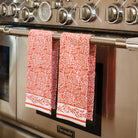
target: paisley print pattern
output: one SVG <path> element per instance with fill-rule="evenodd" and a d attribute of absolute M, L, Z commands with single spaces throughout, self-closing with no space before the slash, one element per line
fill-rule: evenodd
<path fill-rule="evenodd" d="M 70 33 L 64 33 L 61 35 L 60 42 L 60 49 L 59 70 L 58 91 L 57 113 L 57 117 L 60 118 L 68 120 L 83 126 L 86 126 L 86 119 L 91 120 L 93 119 L 93 113 L 94 97 L 95 73 L 96 51 L 96 47 L 93 45 L 90 46 L 90 39 L 91 35 Z"/>

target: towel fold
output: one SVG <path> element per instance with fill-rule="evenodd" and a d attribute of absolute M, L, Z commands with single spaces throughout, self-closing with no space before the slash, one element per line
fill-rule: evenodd
<path fill-rule="evenodd" d="M 82 34 L 62 33 L 60 40 L 60 51 L 59 70 L 58 91 L 57 112 L 57 117 L 60 118 L 71 121 L 77 124 L 84 126 L 86 126 L 86 119 L 91 120 L 93 119 L 93 110 L 94 98 L 95 72 L 96 52 L 96 48 L 94 45 L 90 46 L 90 39 L 91 35 Z"/>
<path fill-rule="evenodd" d="M 27 77 L 26 94 L 26 98 L 25 105 L 27 106 L 46 113 L 51 114 L 51 108 L 55 109 L 57 82 L 57 73 L 58 53 L 58 43 L 54 43 L 52 46 L 53 41 L 52 40 L 52 35 L 55 33 L 52 31 L 32 30 L 29 32 L 28 45 L 29 45 L 28 50 L 28 54 L 27 65 L 28 63 L 27 70 Z"/>

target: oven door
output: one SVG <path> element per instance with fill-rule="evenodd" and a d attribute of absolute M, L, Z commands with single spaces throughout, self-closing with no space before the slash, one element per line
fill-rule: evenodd
<path fill-rule="evenodd" d="M 96 117 L 94 123 L 93 122 L 89 128 L 84 128 L 65 121 L 51 118 L 47 115 L 39 111 L 29 108 L 25 107 L 26 78 L 27 72 L 27 64 L 28 42 L 28 37 L 19 37 L 17 41 L 18 42 L 17 51 L 17 55 L 18 59 L 17 64 L 17 108 L 17 120 L 27 125 L 38 129 L 54 137 L 58 137 L 62 138 L 69 137 L 66 135 L 70 135 L 71 137 L 82 138 L 86 137 L 89 138 L 132 138 L 136 138 L 137 113 L 137 101 L 138 97 L 137 92 L 138 88 L 137 84 L 138 80 L 138 72 L 137 74 L 138 65 L 137 61 L 138 57 L 138 52 L 131 51 L 124 49 L 101 47 L 97 47 L 97 56 L 96 77 L 97 81 L 96 88 L 97 90 L 95 100 L 95 109 L 94 113 Z"/>
<path fill-rule="evenodd" d="M 1 115 L 5 115 L 14 119 L 16 119 L 16 38 L 17 37 L 8 35 L 0 34 L 0 113 Z"/>

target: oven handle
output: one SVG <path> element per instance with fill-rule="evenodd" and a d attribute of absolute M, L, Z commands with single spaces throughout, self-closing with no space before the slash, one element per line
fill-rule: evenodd
<path fill-rule="evenodd" d="M 122 39 L 116 38 L 104 37 L 92 36 L 90 40 L 90 41 L 92 44 L 96 44 L 100 46 L 109 46 L 119 48 L 123 48 L 131 50 L 138 50 L 138 37 L 132 38 Z M 3 34 L 13 35 L 24 36 L 28 36 L 29 30 L 28 31 L 25 27 L 24 29 L 22 28 L 12 28 L 5 26 L 0 26 L 0 32 L 5 33 Z M 55 33 L 53 36 L 54 39 L 60 39 L 60 37 L 61 33 Z"/>

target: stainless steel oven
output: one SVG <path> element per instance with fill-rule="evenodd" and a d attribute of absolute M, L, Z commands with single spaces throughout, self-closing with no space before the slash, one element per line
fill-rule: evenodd
<path fill-rule="evenodd" d="M 138 88 L 137 84 L 138 80 L 138 72 L 137 74 L 138 63 L 137 65 L 138 53 L 135 51 L 131 51 L 124 49 L 109 48 L 104 46 L 97 48 L 97 67 L 96 74 L 97 78 L 96 91 L 95 114 L 94 123 L 86 123 L 93 126 L 87 126 L 87 128 L 82 127 L 71 123 L 64 120 L 57 119 L 39 111 L 25 107 L 26 78 L 27 68 L 27 61 L 28 37 L 19 37 L 18 40 L 18 46 L 17 55 L 18 59 L 17 64 L 17 97 L 17 120 L 22 123 L 38 129 L 52 136 L 57 137 L 67 137 L 68 132 L 69 133 L 77 138 L 86 137 L 98 138 L 99 137 L 106 138 L 110 137 L 115 138 L 126 138 L 132 137 L 136 138 L 137 132 L 136 128 L 137 124 L 137 102 L 138 96 L 137 92 Z M 65 132 L 62 135 L 62 131 L 67 131 Z M 58 133 L 58 126 L 60 131 Z"/>
<path fill-rule="evenodd" d="M 9 86 L 13 87 L 14 92 L 9 91 L 9 101 L 10 101 L 10 93 L 13 97 L 10 102 L 6 101 L 1 100 L 8 105 L 8 112 L 3 104 L 1 104 L 2 109 L 5 114 L 8 113 L 13 116 L 13 110 L 16 120 L 15 122 L 11 121 L 13 124 L 18 122 L 18 126 L 23 125 L 28 126 L 51 136 L 63 138 L 68 137 L 82 138 L 86 137 L 91 138 L 138 138 L 138 115 L 137 117 L 138 109 L 138 71 L 137 73 L 138 65 L 138 51 L 137 53 L 138 45 L 138 0 L 132 0 L 129 1 L 123 0 L 57 0 L 14 0 L 7 1 L 2 0 L 0 7 L 0 24 L 3 25 L 0 30 L 2 38 L 2 46 L 10 46 L 11 49 L 16 48 L 12 51 L 18 52 L 9 56 L 14 55 L 14 61 L 10 57 L 10 66 L 9 81 L 11 81 Z M 55 41 L 59 42 L 61 32 L 76 32 L 80 33 L 93 34 L 90 41 L 97 46 L 96 59 L 96 73 L 94 111 L 94 121 L 87 121 L 86 128 L 65 120 L 56 118 L 56 112 L 54 109 L 51 116 L 40 111 L 25 107 L 26 80 L 27 70 L 28 40 L 28 33 L 30 29 L 34 29 L 53 30 L 58 31 L 52 36 Z M 16 80 L 16 73 L 17 75 L 17 83 Z M 17 61 L 17 67 L 16 64 L 16 59 Z"/>
<path fill-rule="evenodd" d="M 9 117 L 16 119 L 16 37 L 14 36 L 6 36 L 2 34 L 0 34 L 0 113 Z"/>

